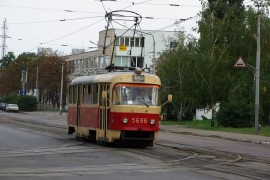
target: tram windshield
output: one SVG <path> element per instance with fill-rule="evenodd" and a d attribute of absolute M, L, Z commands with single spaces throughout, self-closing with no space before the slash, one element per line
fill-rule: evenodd
<path fill-rule="evenodd" d="M 115 105 L 144 105 L 148 107 L 149 106 L 158 106 L 160 105 L 159 92 L 160 87 L 157 85 L 134 84 L 116 84 L 113 89 L 113 102 L 111 102 Z"/>

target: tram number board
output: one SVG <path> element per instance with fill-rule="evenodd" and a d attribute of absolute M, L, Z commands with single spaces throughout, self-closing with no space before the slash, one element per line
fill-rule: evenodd
<path fill-rule="evenodd" d="M 144 82 L 145 80 L 145 79 L 144 75 L 133 75 L 133 82 Z"/>

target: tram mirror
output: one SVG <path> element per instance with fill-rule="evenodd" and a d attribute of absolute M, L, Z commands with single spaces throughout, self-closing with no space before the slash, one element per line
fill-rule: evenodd
<path fill-rule="evenodd" d="M 102 91 L 102 97 L 103 99 L 107 99 L 107 91 Z"/>
<path fill-rule="evenodd" d="M 172 95 L 170 93 L 168 96 L 168 102 L 172 102 Z"/>

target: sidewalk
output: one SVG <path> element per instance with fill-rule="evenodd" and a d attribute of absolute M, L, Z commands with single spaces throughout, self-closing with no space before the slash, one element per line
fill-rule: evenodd
<path fill-rule="evenodd" d="M 44 117 L 45 115 L 47 119 L 49 119 L 54 120 L 52 119 L 66 120 L 67 118 L 67 112 L 62 112 L 61 116 L 59 111 L 33 111 L 31 112 L 23 112 L 23 114 L 33 115 L 42 116 Z"/>
<path fill-rule="evenodd" d="M 209 137 L 225 139 L 235 141 L 253 143 L 259 144 L 270 145 L 270 137 L 262 136 L 258 135 L 244 134 L 225 132 L 217 131 L 204 130 L 189 128 L 179 125 L 162 125 L 161 124 L 160 129 L 162 132 L 166 132 L 180 134 L 198 136 L 205 137 Z M 60 116 L 59 112 L 47 111 L 37 111 L 33 112 L 24 112 L 24 114 L 37 116 L 42 117 L 46 116 L 47 121 L 49 121 L 48 123 L 56 124 L 64 126 L 66 126 L 67 114 L 68 113 L 64 112 Z"/>
<path fill-rule="evenodd" d="M 204 130 L 189 128 L 179 125 L 163 126 L 161 125 L 160 127 L 161 131 L 165 132 L 181 134 L 198 136 L 207 137 L 211 137 L 225 139 L 236 141 L 252 143 L 261 144 L 270 145 L 270 137 L 263 136 L 257 135 L 245 134 L 226 132 L 216 131 Z"/>

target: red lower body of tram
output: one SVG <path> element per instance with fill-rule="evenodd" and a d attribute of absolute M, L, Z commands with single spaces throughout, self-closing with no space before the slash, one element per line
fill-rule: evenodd
<path fill-rule="evenodd" d="M 149 112 L 145 112 L 145 108 L 139 108 L 128 111 L 124 112 L 113 112 L 109 109 L 103 111 L 100 107 L 96 106 L 86 107 L 82 107 L 78 108 L 75 106 L 70 106 L 68 110 L 68 133 L 71 134 L 75 132 L 77 138 L 85 138 L 93 140 L 100 142 L 110 142 L 108 143 L 119 142 L 132 143 L 145 146 L 153 146 L 153 141 L 157 139 L 157 134 L 159 130 L 159 125 L 160 117 L 159 113 L 154 113 L 160 111 L 156 110 Z"/>

